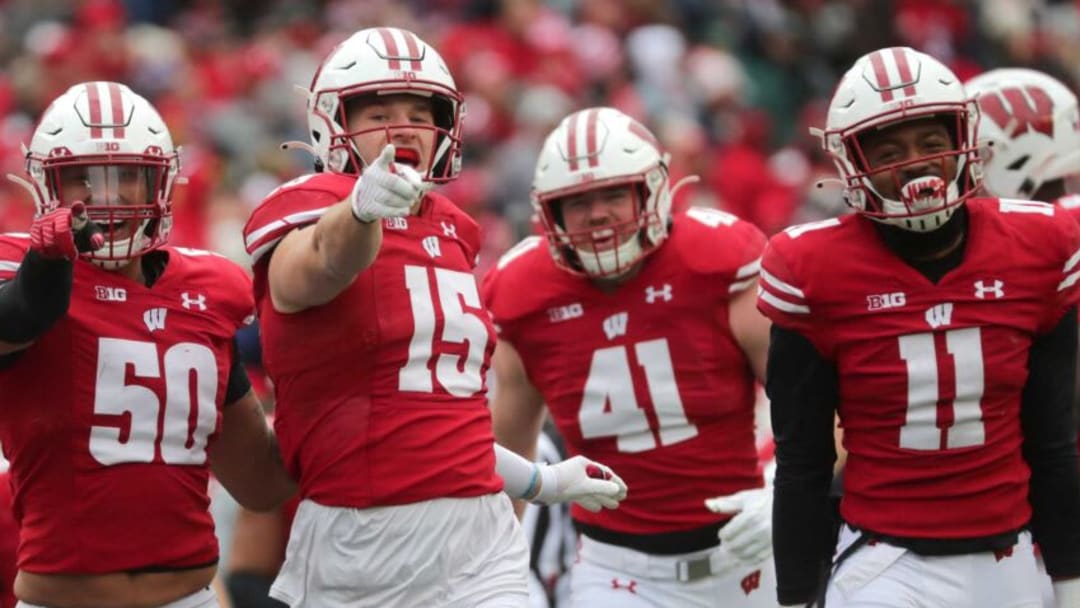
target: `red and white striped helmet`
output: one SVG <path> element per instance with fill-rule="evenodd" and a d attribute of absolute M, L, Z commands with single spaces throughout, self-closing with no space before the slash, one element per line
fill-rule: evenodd
<path fill-rule="evenodd" d="M 951 70 L 935 58 L 907 47 L 891 47 L 877 50 L 861 57 L 841 79 L 829 105 L 826 129 L 811 131 L 822 138 L 823 147 L 833 160 L 844 183 L 844 198 L 856 211 L 878 221 L 915 231 L 930 231 L 942 225 L 963 202 L 977 190 L 981 175 L 975 137 L 979 114 L 976 105 L 968 97 L 960 81 Z M 869 179 L 868 165 L 859 142 L 860 135 L 893 124 L 929 116 L 942 117 L 954 138 L 952 149 L 942 153 L 910 160 L 879 168 L 873 172 L 889 171 L 901 187 L 898 170 L 916 163 L 943 162 L 954 156 L 957 163 L 956 177 L 945 185 L 945 191 L 936 204 L 915 206 L 910 203 L 887 198 L 876 190 Z"/>
<path fill-rule="evenodd" d="M 319 159 L 326 169 L 340 173 L 356 173 L 362 170 L 363 162 L 353 144 L 352 137 L 362 132 L 347 132 L 345 100 L 353 96 L 376 94 L 412 94 L 432 99 L 433 103 L 435 142 L 424 177 L 427 181 L 442 182 L 453 180 L 461 169 L 461 121 L 464 111 L 463 99 L 443 59 L 434 49 L 410 31 L 389 27 L 378 27 L 358 31 L 334 48 L 318 68 L 310 85 L 307 112 L 312 144 Z M 410 125 L 414 129 L 423 127 Z"/>
<path fill-rule="evenodd" d="M 966 82 L 965 90 L 978 101 L 981 116 L 977 142 L 986 153 L 984 162 L 985 187 L 993 196 L 1028 199 L 1046 182 L 1080 173 L 1080 108 L 1075 94 L 1062 82 L 1042 72 L 1020 68 L 1007 68 L 988 71 Z"/>
<path fill-rule="evenodd" d="M 533 180 L 532 203 L 541 221 L 555 261 L 560 267 L 573 273 L 596 277 L 619 276 L 656 249 L 667 236 L 670 221 L 671 195 L 666 155 L 662 153 L 654 135 L 637 121 L 615 109 L 602 107 L 582 110 L 569 115 L 549 134 L 542 147 Z M 614 248 L 600 251 L 594 246 L 583 249 L 581 245 L 595 242 L 593 231 L 567 232 L 561 221 L 557 202 L 568 196 L 624 184 L 638 185 L 640 196 L 638 211 L 632 221 L 638 229 L 637 236 Z M 617 234 L 623 232 L 616 226 L 610 226 Z"/>
<path fill-rule="evenodd" d="M 179 156 L 164 121 L 152 105 L 125 85 L 113 82 L 94 81 L 74 85 L 53 101 L 43 114 L 26 150 L 26 170 L 31 178 L 29 185 L 39 216 L 76 201 L 64 200 L 60 178 L 81 180 L 88 195 L 85 201 L 88 217 L 103 229 L 106 246 L 82 256 L 104 267 L 115 268 L 166 243 L 172 222 L 172 191 L 179 169 Z M 120 179 L 138 180 L 141 200 L 131 200 L 120 191 Z"/>

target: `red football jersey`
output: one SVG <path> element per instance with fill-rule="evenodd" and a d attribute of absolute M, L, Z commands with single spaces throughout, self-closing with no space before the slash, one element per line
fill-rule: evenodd
<path fill-rule="evenodd" d="M 0 373 L 0 442 L 11 465 L 15 517 L 20 526 L 19 569 L 37 573 L 105 573 L 146 568 L 186 568 L 215 562 L 219 552 L 209 508 L 207 448 L 217 433 L 231 365 L 234 333 L 255 312 L 247 272 L 220 256 L 207 252 L 169 247 L 169 264 L 151 288 L 86 262 L 76 262 L 70 306 L 66 315 Z M 26 236 L 0 235 L 0 281 L 12 279 L 30 243 Z"/>
<path fill-rule="evenodd" d="M 271 250 L 290 230 L 315 222 L 326 209 L 350 195 L 355 178 L 328 173 L 304 176 L 276 190 L 254 211 L 245 229 L 246 244 L 255 262 L 255 291 L 260 317 L 264 365 L 275 386 L 276 401 L 275 427 L 287 467 L 300 480 L 301 494 L 321 504 L 356 508 L 409 503 L 443 497 L 467 497 L 500 492 L 503 480 L 496 474 L 490 415 L 486 405 L 485 377 L 494 345 L 494 331 L 472 275 L 480 240 L 477 224 L 445 198 L 429 193 L 418 215 L 383 220 L 383 243 L 375 262 L 331 302 L 290 315 L 275 312 L 267 288 L 267 268 Z"/>
<path fill-rule="evenodd" d="M 649 534 L 697 528 L 724 519 L 704 508 L 704 499 L 762 485 L 755 446 L 754 419 L 755 378 L 728 325 L 728 304 L 732 295 L 753 285 L 766 238 L 757 228 L 726 213 L 698 207 L 676 217 L 668 241 L 646 260 L 639 272 L 612 293 L 604 293 L 588 279 L 565 272 L 554 265 L 549 247 L 541 237 L 529 237 L 507 252 L 484 280 L 483 295 L 503 338 L 515 346 L 535 387 L 540 391 L 571 454 L 581 454 L 610 466 L 629 484 L 629 493 L 618 509 L 592 513 L 573 505 L 573 517 L 582 522 L 632 534 Z"/>
<path fill-rule="evenodd" d="M 1020 403 L 1027 376 L 1028 351 L 1036 334 L 1051 329 L 1077 298 L 1076 284 L 1080 274 L 1080 229 L 1072 219 L 1042 202 L 974 198 L 968 202 L 969 228 L 963 262 L 934 284 L 888 249 L 869 219 L 854 215 L 792 227 L 770 239 L 762 264 L 759 308 L 779 325 L 803 333 L 839 371 L 839 411 L 848 453 L 841 511 L 846 522 L 881 533 L 906 537 L 965 538 L 992 535 L 1019 528 L 1029 520 L 1028 487 L 1029 470 L 1021 455 Z"/>

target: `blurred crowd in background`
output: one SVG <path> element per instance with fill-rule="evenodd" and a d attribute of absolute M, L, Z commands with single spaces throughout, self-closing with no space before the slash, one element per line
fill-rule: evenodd
<path fill-rule="evenodd" d="M 727 209 L 771 233 L 793 223 L 842 213 L 838 191 L 818 182 L 834 175 L 806 127 L 824 125 L 826 103 L 843 69 L 864 53 L 882 46 L 909 45 L 941 58 L 964 79 L 990 67 L 1025 66 L 1045 71 L 1073 85 L 1080 81 L 1080 2 L 1073 0 L 238 0 L 0 0 L 0 173 L 22 172 L 21 148 L 48 101 L 80 80 L 113 80 L 126 83 L 157 105 L 183 150 L 183 173 L 190 181 L 176 194 L 173 244 L 213 249 L 246 264 L 240 233 L 249 211 L 275 186 L 311 169 L 311 157 L 299 150 L 282 150 L 281 142 L 307 139 L 304 98 L 294 87 L 307 86 L 321 58 L 340 40 L 364 26 L 391 25 L 413 30 L 441 51 L 466 98 L 464 172 L 443 190 L 484 224 L 487 242 L 481 264 L 489 264 L 530 228 L 529 190 L 534 162 L 543 137 L 568 111 L 592 105 L 614 106 L 649 125 L 671 153 L 673 178 L 696 173 L 702 181 L 680 191 L 675 206 L 704 205 Z M 26 230 L 32 210 L 28 197 L 10 182 L 0 180 L 0 231 Z"/>

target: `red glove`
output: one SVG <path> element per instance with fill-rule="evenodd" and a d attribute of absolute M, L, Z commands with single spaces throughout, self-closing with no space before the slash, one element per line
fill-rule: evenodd
<path fill-rule="evenodd" d="M 87 219 L 84 203 L 76 202 L 69 208 L 59 208 L 47 214 L 35 218 L 30 228 L 31 248 L 45 258 L 75 260 L 80 250 L 92 250 L 100 248 L 104 243 L 104 238 L 99 227 Z M 88 247 L 76 248 L 76 233 L 89 232 L 87 237 L 78 239 L 87 243 Z"/>

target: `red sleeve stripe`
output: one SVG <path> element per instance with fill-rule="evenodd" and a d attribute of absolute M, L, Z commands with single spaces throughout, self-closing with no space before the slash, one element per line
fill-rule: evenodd
<path fill-rule="evenodd" d="M 0 261 L 0 273 L 7 273 L 5 272 L 15 273 L 21 265 L 20 262 L 6 261 Z"/>
<path fill-rule="evenodd" d="M 764 284 L 759 284 L 758 292 L 759 301 L 781 311 L 794 314 L 807 314 L 811 311 L 808 306 L 804 305 L 790 303 L 775 296 L 765 289 Z"/>
<path fill-rule="evenodd" d="M 273 247 L 291 230 L 318 220 L 331 206 L 295 213 L 269 223 L 248 233 L 245 237 L 245 246 L 251 257 L 253 262 L 257 262 L 267 251 Z"/>

